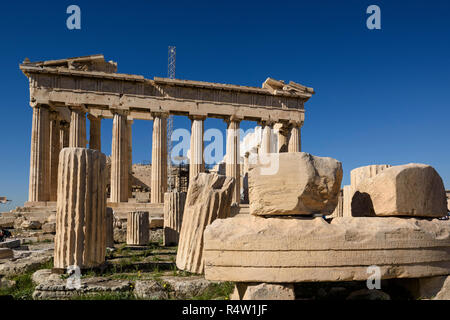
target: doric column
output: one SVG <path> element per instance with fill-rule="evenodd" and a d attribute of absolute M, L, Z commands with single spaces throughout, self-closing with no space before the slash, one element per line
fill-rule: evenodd
<path fill-rule="evenodd" d="M 132 199 L 132 180 L 133 182 L 132 175 L 132 130 L 133 120 L 127 120 L 128 142 L 128 167 L 129 177 L 128 182 L 129 180 L 128 193 L 128 197 Z"/>
<path fill-rule="evenodd" d="M 60 162 L 58 182 L 58 192 L 54 257 L 54 267 L 58 269 L 64 269 L 71 265 L 75 265 L 81 268 L 88 268 L 97 267 L 105 261 L 106 247 L 106 171 L 105 167 L 106 161 L 105 155 L 95 150 L 80 148 L 65 148 L 60 153 Z"/>
<path fill-rule="evenodd" d="M 126 241 L 127 245 L 147 245 L 149 241 L 149 212 L 143 211 L 136 212 L 128 212 L 127 221 L 127 239 Z"/>
<path fill-rule="evenodd" d="M 204 124 L 205 116 L 191 116 L 191 131 L 190 154 L 189 176 L 192 180 L 198 173 L 203 172 L 205 167 L 203 158 L 204 148 L 203 138 L 204 132 Z"/>
<path fill-rule="evenodd" d="M 50 167 L 50 190 L 49 201 L 57 201 L 57 185 L 58 173 L 59 153 L 61 149 L 60 140 L 60 121 L 58 118 L 58 112 L 50 112 L 50 153 L 49 157 L 50 157 L 49 163 Z"/>
<path fill-rule="evenodd" d="M 292 123 L 291 133 L 290 134 L 288 148 L 288 152 L 301 152 L 301 123 Z"/>
<path fill-rule="evenodd" d="M 89 148 L 92 149 L 96 150 L 101 151 L 101 117 L 96 117 L 90 114 L 88 114 L 88 118 L 90 122 L 90 131 Z"/>
<path fill-rule="evenodd" d="M 49 110 L 47 106 L 43 105 L 38 105 L 33 108 L 33 117 L 31 143 L 30 162 L 29 194 L 29 202 L 42 201 L 48 201 L 50 193 L 50 168 L 49 164 L 50 146 L 50 129 Z"/>
<path fill-rule="evenodd" d="M 153 126 L 152 149 L 152 163 L 151 186 L 151 203 L 163 203 L 164 199 L 164 194 L 167 189 L 167 143 L 166 139 L 167 133 L 167 115 L 160 113 L 153 113 Z"/>
<path fill-rule="evenodd" d="M 227 121 L 227 134 L 226 157 L 226 176 L 233 177 L 235 180 L 232 203 L 240 203 L 240 139 L 239 134 L 240 124 L 240 120 L 232 116 Z"/>
<path fill-rule="evenodd" d="M 70 123 L 63 121 L 61 121 L 60 124 L 60 150 L 69 146 L 70 125 Z"/>
<path fill-rule="evenodd" d="M 114 115 L 113 120 L 112 145 L 111 152 L 111 202 L 128 202 L 128 139 L 127 116 L 125 111 L 113 110 Z"/>
<path fill-rule="evenodd" d="M 69 147 L 78 147 L 85 148 L 86 146 L 86 108 L 83 106 L 70 106 L 71 114 L 70 132 L 69 141 Z"/>
<path fill-rule="evenodd" d="M 288 125 L 284 123 L 278 123 L 276 124 L 277 130 L 276 128 L 277 134 L 277 152 L 280 153 L 287 152 L 288 150 L 289 137 L 290 133 L 290 129 Z"/>
<path fill-rule="evenodd" d="M 273 127 L 273 122 L 267 121 L 261 121 L 260 124 L 262 127 L 262 134 L 261 149 L 261 153 L 266 154 L 271 152 L 271 138 Z"/>

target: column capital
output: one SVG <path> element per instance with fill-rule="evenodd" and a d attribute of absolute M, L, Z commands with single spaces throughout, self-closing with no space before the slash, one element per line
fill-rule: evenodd
<path fill-rule="evenodd" d="M 103 117 L 99 115 L 99 116 L 92 115 L 91 113 L 88 113 L 87 117 L 90 121 L 94 121 L 101 120 Z"/>
<path fill-rule="evenodd" d="M 204 121 L 207 117 L 206 115 L 194 114 L 189 114 L 189 118 L 192 120 L 202 120 Z"/>
<path fill-rule="evenodd" d="M 265 126 L 273 127 L 273 126 L 275 123 L 276 122 L 270 119 L 262 119 L 258 121 L 258 125 Z"/>
<path fill-rule="evenodd" d="M 153 118 L 157 117 L 162 118 L 168 118 L 170 114 L 168 112 L 164 111 L 151 111 L 150 113 Z"/>
<path fill-rule="evenodd" d="M 113 115 L 117 114 L 123 116 L 128 116 L 130 112 L 129 111 L 128 109 L 124 109 L 112 107 L 110 107 L 110 110 Z"/>
<path fill-rule="evenodd" d="M 230 115 L 229 117 L 224 119 L 224 120 L 226 123 L 235 122 L 240 123 L 244 118 L 243 116 L 237 115 Z"/>
<path fill-rule="evenodd" d="M 66 104 L 66 105 L 71 111 L 76 112 L 84 113 L 88 112 L 88 111 L 87 107 L 83 104 Z"/>
<path fill-rule="evenodd" d="M 302 127 L 303 123 L 302 121 L 289 121 L 289 125 L 293 127 Z"/>
<path fill-rule="evenodd" d="M 50 110 L 50 106 L 48 104 L 33 102 L 32 104 L 30 101 L 30 105 L 33 109 L 36 108 L 44 108 Z"/>

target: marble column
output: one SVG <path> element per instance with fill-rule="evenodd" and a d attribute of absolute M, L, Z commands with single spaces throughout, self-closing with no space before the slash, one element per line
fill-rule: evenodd
<path fill-rule="evenodd" d="M 128 197 L 132 199 L 132 183 L 133 179 L 132 168 L 132 130 L 133 120 L 127 120 L 128 142 L 128 169 L 129 177 L 128 182 L 129 180 L 128 193 Z"/>
<path fill-rule="evenodd" d="M 88 118 L 90 122 L 90 131 L 89 148 L 94 150 L 101 151 L 101 119 L 100 117 L 96 117 L 90 114 L 89 113 Z"/>
<path fill-rule="evenodd" d="M 293 123 L 292 126 L 290 135 L 289 140 L 288 148 L 288 152 L 301 152 L 301 124 L 299 123 Z"/>
<path fill-rule="evenodd" d="M 233 193 L 232 203 L 240 203 L 240 139 L 239 134 L 240 124 L 240 120 L 235 118 L 236 117 L 231 117 L 227 122 L 227 133 L 226 156 L 226 176 L 233 177 L 235 181 Z"/>
<path fill-rule="evenodd" d="M 271 138 L 273 127 L 273 123 L 267 121 L 263 121 L 261 122 L 262 130 L 262 134 L 261 149 L 261 153 L 266 154 L 271 153 Z"/>
<path fill-rule="evenodd" d="M 167 133 L 167 114 L 155 113 L 153 115 L 153 126 L 152 149 L 152 162 L 151 185 L 151 203 L 164 203 L 164 194 L 167 189 L 167 143 L 166 139 Z"/>
<path fill-rule="evenodd" d="M 49 201 L 57 201 L 57 186 L 58 172 L 59 154 L 61 149 L 60 138 L 60 121 L 58 118 L 58 112 L 50 112 L 50 152 L 49 156 L 50 174 L 50 190 Z"/>
<path fill-rule="evenodd" d="M 33 116 L 31 141 L 30 164 L 29 193 L 29 202 L 44 201 L 48 201 L 50 197 L 50 168 L 49 164 L 50 148 L 50 123 L 48 106 L 42 105 L 33 106 Z"/>
<path fill-rule="evenodd" d="M 203 134 L 204 136 L 204 121 L 206 117 L 202 116 L 191 116 L 191 131 L 190 152 L 189 178 L 192 179 L 199 173 L 205 170 L 203 155 L 204 151 Z"/>
<path fill-rule="evenodd" d="M 128 202 L 128 139 L 127 116 L 125 112 L 113 110 L 114 115 L 113 120 L 112 145 L 111 152 L 111 192 L 110 201 L 114 203 L 121 202 Z"/>
<path fill-rule="evenodd" d="M 284 123 L 278 123 L 277 126 L 277 152 L 280 153 L 286 152 L 288 151 L 288 147 L 290 131 L 288 125 Z"/>
<path fill-rule="evenodd" d="M 71 124 L 64 121 L 61 121 L 60 124 L 60 150 L 69 146 L 70 125 Z"/>
<path fill-rule="evenodd" d="M 82 105 L 77 107 L 70 107 L 71 111 L 70 136 L 69 134 L 69 147 L 77 147 L 86 148 L 86 109 Z"/>

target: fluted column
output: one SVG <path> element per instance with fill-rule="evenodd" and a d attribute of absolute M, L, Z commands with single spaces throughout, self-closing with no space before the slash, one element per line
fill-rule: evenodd
<path fill-rule="evenodd" d="M 179 234 L 181 230 L 183 214 L 186 198 L 186 192 L 181 192 L 173 191 L 171 192 L 166 192 L 164 199 L 164 221 L 163 246 L 178 245 L 179 238 Z"/>
<path fill-rule="evenodd" d="M 301 124 L 299 123 L 293 123 L 289 139 L 288 152 L 301 152 Z"/>
<path fill-rule="evenodd" d="M 77 147 L 86 148 L 86 108 L 83 106 L 70 107 L 71 113 L 70 133 L 69 140 L 69 147 Z"/>
<path fill-rule="evenodd" d="M 106 156 L 98 151 L 84 148 L 65 148 L 60 152 L 58 174 L 58 192 L 54 257 L 54 268 L 59 269 L 65 269 L 69 266 L 74 265 L 82 268 L 90 268 L 98 266 L 105 262 L 106 244 L 105 220 L 106 208 Z"/>
<path fill-rule="evenodd" d="M 127 241 L 126 241 L 128 245 L 147 245 L 149 241 L 149 212 L 129 212 L 127 218 Z"/>
<path fill-rule="evenodd" d="M 101 151 L 101 119 L 100 117 L 96 117 L 90 114 L 89 113 L 88 118 L 90 122 L 90 131 L 89 148 L 92 149 L 96 150 Z"/>
<path fill-rule="evenodd" d="M 204 132 L 204 121 L 206 117 L 202 116 L 191 116 L 191 132 L 190 155 L 190 161 L 189 170 L 190 168 L 189 176 L 192 180 L 198 173 L 203 172 L 205 167 L 204 162 L 203 156 L 204 150 L 203 136 Z"/>
<path fill-rule="evenodd" d="M 49 157 L 50 157 L 49 163 L 50 167 L 50 190 L 49 201 L 57 201 L 57 187 L 58 171 L 59 153 L 61 149 L 60 140 L 60 121 L 58 118 L 58 112 L 51 112 L 50 117 L 50 153 Z"/>
<path fill-rule="evenodd" d="M 261 149 L 261 153 L 266 154 L 271 152 L 271 138 L 273 127 L 273 122 L 263 121 L 261 122 L 262 130 L 262 134 Z"/>
<path fill-rule="evenodd" d="M 227 134 L 226 157 L 226 176 L 233 177 L 235 180 L 233 194 L 232 203 L 240 203 L 240 139 L 239 135 L 240 123 L 240 119 L 234 118 L 236 117 L 231 117 L 227 122 Z"/>
<path fill-rule="evenodd" d="M 49 164 L 50 146 L 49 142 L 50 138 L 50 129 L 49 110 L 47 106 L 41 105 L 33 106 L 33 116 L 31 142 L 30 163 L 29 194 L 29 202 L 42 201 L 48 201 L 50 197 L 50 168 Z"/>
<path fill-rule="evenodd" d="M 152 149 L 152 163 L 151 186 L 151 203 L 163 203 L 164 199 L 164 194 L 167 189 L 167 147 L 166 143 L 167 129 L 167 115 L 159 113 L 153 114 L 153 126 Z"/>
<path fill-rule="evenodd" d="M 60 150 L 69 146 L 70 125 L 71 124 L 64 121 L 61 121 L 60 124 Z"/>
<path fill-rule="evenodd" d="M 132 199 L 132 183 L 133 179 L 132 172 L 132 130 L 133 120 L 127 120 L 128 140 L 128 167 L 129 177 L 128 182 L 129 180 L 128 187 L 128 197 Z"/>
<path fill-rule="evenodd" d="M 111 157 L 111 202 L 128 202 L 128 139 L 127 116 L 125 112 L 117 110 L 114 111 L 112 140 Z"/>
<path fill-rule="evenodd" d="M 279 153 L 287 152 L 288 150 L 288 146 L 289 140 L 290 130 L 287 124 L 283 123 L 277 123 L 277 151 Z"/>

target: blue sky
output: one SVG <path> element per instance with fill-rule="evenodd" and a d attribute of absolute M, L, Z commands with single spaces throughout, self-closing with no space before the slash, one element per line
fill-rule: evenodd
<path fill-rule="evenodd" d="M 119 72 L 143 75 L 148 78 L 167 75 L 167 45 L 177 45 L 177 78 L 255 86 L 260 86 L 267 77 L 294 81 L 315 88 L 316 93 L 306 105 L 306 118 L 302 133 L 302 150 L 315 155 L 333 157 L 343 162 L 344 172 L 343 184 L 349 184 L 349 170 L 360 166 L 385 163 L 394 165 L 415 162 L 430 164 L 440 173 L 446 186 L 450 190 L 450 114 L 448 94 L 450 90 L 450 1 L 365 1 L 361 0 L 333 1 L 209 1 L 72 1 L 3 1 L 0 5 L 0 29 L 2 48 L 0 52 L 2 98 L 0 102 L 0 194 L 15 200 L 10 206 L 22 205 L 27 198 L 28 186 L 30 138 L 32 110 L 28 103 L 29 97 L 27 80 L 17 66 L 26 56 L 32 61 L 103 53 L 107 59 L 117 61 Z M 133 130 L 133 159 L 138 162 L 151 159 L 152 122 L 136 121 Z M 72 4 L 80 5 L 82 15 L 81 30 L 67 30 L 66 25 L 66 8 Z M 366 8 L 372 3 L 381 7 L 382 30 L 366 29 Z M 105 120 L 102 129 L 103 152 L 110 154 L 112 120 Z M 226 129 L 223 121 L 211 119 L 206 121 L 206 128 Z M 188 118 L 176 117 L 174 127 L 188 127 Z M 241 125 L 245 130 L 255 124 L 247 121 Z"/>

